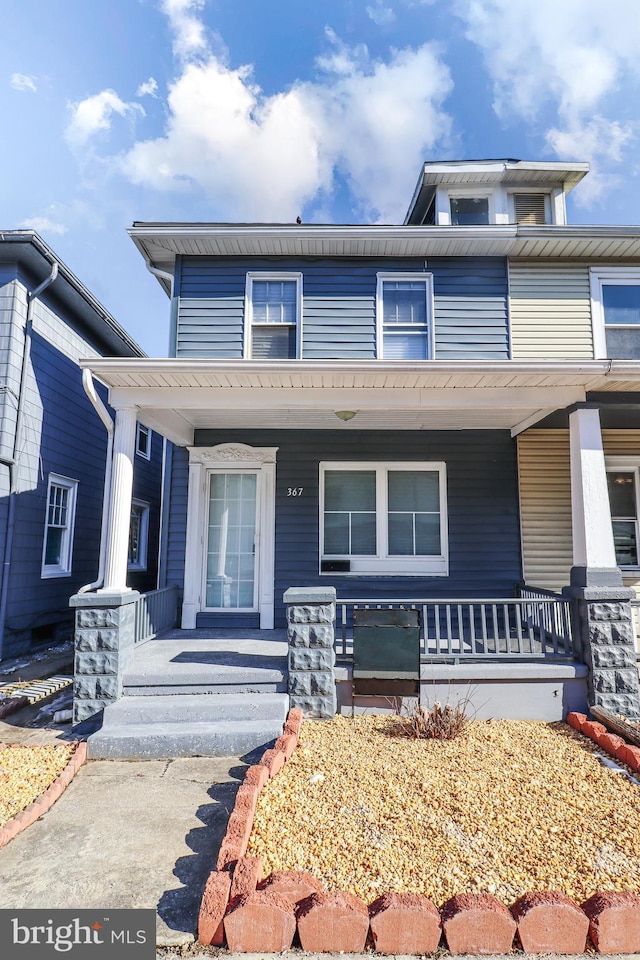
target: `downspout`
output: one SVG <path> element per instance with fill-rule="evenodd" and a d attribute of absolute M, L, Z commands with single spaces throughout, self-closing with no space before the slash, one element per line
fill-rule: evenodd
<path fill-rule="evenodd" d="M 82 375 L 82 381 L 85 392 L 105 427 L 107 434 L 107 445 L 102 516 L 101 523 L 99 563 L 97 579 L 92 583 L 84 585 L 78 591 L 79 595 L 102 587 L 104 581 L 106 546 L 106 537 L 105 533 L 107 524 L 110 499 L 114 427 L 114 423 L 106 407 L 96 392 L 91 369 L 85 368 Z"/>
<path fill-rule="evenodd" d="M 19 464 L 19 447 L 21 439 L 26 399 L 26 390 L 31 350 L 33 321 L 33 306 L 35 301 L 44 290 L 55 281 L 58 275 L 58 261 L 53 261 L 50 273 L 34 290 L 27 292 L 27 312 L 24 336 L 24 344 L 13 447 L 13 453 L 9 467 L 9 497 L 5 535 L 5 545 L 2 568 L 2 587 L 0 595 L 0 659 L 2 661 L 3 653 L 12 547 L 15 525 L 15 517 L 17 486 L 17 476 Z"/>

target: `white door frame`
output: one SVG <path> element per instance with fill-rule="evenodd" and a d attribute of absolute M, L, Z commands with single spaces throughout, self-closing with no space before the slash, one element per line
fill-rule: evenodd
<path fill-rule="evenodd" d="M 207 483 L 208 471 L 214 468 L 221 471 L 243 469 L 258 471 L 256 529 L 256 566 L 258 575 L 257 598 L 261 629 L 272 629 L 274 622 L 275 507 L 275 476 L 277 447 L 252 447 L 242 443 L 225 443 L 210 447 L 189 447 L 189 474 L 183 608 L 182 609 L 182 629 L 195 629 L 197 613 L 205 608 L 203 569 L 206 562 L 205 535 L 207 520 Z"/>

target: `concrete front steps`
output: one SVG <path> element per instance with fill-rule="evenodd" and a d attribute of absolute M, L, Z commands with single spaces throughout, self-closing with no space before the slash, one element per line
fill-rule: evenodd
<path fill-rule="evenodd" d="M 134 662 L 123 678 L 124 696 L 105 709 L 102 727 L 89 738 L 89 758 L 94 759 L 166 759 L 191 756 L 240 756 L 270 745 L 282 732 L 289 706 L 287 693 L 286 642 L 281 631 L 176 631 L 140 646 L 135 652 Z"/>

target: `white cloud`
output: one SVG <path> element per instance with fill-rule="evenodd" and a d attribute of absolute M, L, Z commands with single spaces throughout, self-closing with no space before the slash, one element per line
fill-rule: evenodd
<path fill-rule="evenodd" d="M 370 19 L 380 26 L 393 22 L 396 18 L 395 11 L 382 0 L 375 0 L 375 4 L 366 6 L 366 12 Z"/>
<path fill-rule="evenodd" d="M 140 104 L 124 102 L 114 90 L 107 89 L 76 103 L 70 104 L 71 118 L 65 132 L 65 137 L 71 146 L 77 148 L 84 147 L 92 136 L 98 132 L 110 130 L 113 114 L 123 117 L 132 116 L 136 114 L 144 115 L 144 110 Z"/>
<path fill-rule="evenodd" d="M 610 165 L 621 161 L 635 134 L 635 124 L 614 114 L 621 108 L 621 96 L 633 103 L 639 94 L 624 90 L 637 83 L 640 76 L 640 21 L 636 0 L 610 0 L 606 7 L 598 0 L 489 0 L 456 0 L 456 11 L 467 23 L 467 37 L 484 51 L 486 67 L 493 81 L 495 111 L 500 117 L 519 116 L 533 123 L 547 122 L 546 140 L 550 148 L 562 159 L 590 160 L 594 171 L 581 187 L 577 199 L 589 202 L 605 188 Z M 548 120 L 549 110 L 556 119 Z"/>
<path fill-rule="evenodd" d="M 212 53 L 203 59 L 201 44 L 192 45 L 193 56 L 170 87 L 168 98 L 169 120 L 163 137 L 137 143 L 122 161 L 122 168 L 133 181 L 162 189 L 179 189 L 195 184 L 209 197 L 218 217 L 292 221 L 305 205 L 331 189 L 336 170 L 345 176 L 365 216 L 396 220 L 401 216 L 425 153 L 448 139 L 451 121 L 441 107 L 452 86 L 448 71 L 431 45 L 392 52 L 387 62 L 372 60 L 365 46 L 349 48 L 328 30 L 331 52 L 318 60 L 319 80 L 296 84 L 283 91 L 267 97 L 255 81 L 251 66 L 233 70 Z M 197 4 L 172 0 L 172 5 L 191 16 Z M 178 40 L 182 35 L 182 21 L 175 27 L 175 9 L 172 22 Z"/>
<path fill-rule="evenodd" d="M 37 87 L 36 83 L 37 77 L 16 72 L 11 75 L 10 80 L 10 86 L 17 91 L 31 92 L 36 93 L 37 91 Z"/>
<path fill-rule="evenodd" d="M 205 27 L 197 15 L 204 7 L 205 0 L 162 0 L 161 9 L 168 17 L 174 36 L 173 45 L 174 53 L 180 58 L 186 58 L 206 54 L 208 50 Z"/>
<path fill-rule="evenodd" d="M 136 91 L 136 97 L 150 96 L 155 97 L 157 96 L 158 85 L 157 82 L 153 77 L 149 77 L 149 79 L 139 85 Z"/>
<path fill-rule="evenodd" d="M 21 228 L 33 230 L 42 233 L 47 233 L 59 235 L 63 235 L 67 233 L 68 229 L 65 225 L 43 216 L 37 216 L 25 219 L 20 223 Z"/>

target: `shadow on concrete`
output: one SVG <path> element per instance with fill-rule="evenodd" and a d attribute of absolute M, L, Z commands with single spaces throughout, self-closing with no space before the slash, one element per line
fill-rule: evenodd
<path fill-rule="evenodd" d="M 234 806 L 236 794 L 244 776 L 247 765 L 243 764 L 230 768 L 229 774 L 234 780 L 213 784 L 207 792 L 212 802 L 199 807 L 195 814 L 203 825 L 190 831 L 185 839 L 186 845 L 193 851 L 192 855 L 180 857 L 175 863 L 173 874 L 182 886 L 163 893 L 157 905 L 158 915 L 170 930 L 197 937 L 197 927 L 199 908 L 206 881 L 210 873 L 215 870 L 220 846 L 226 831 L 228 820 Z"/>

